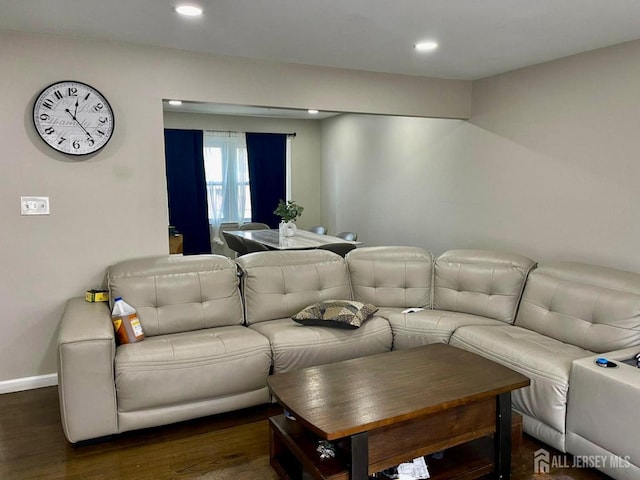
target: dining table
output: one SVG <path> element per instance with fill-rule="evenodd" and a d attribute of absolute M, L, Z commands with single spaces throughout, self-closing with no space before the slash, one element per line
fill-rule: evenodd
<path fill-rule="evenodd" d="M 298 229 L 295 235 L 288 237 L 279 235 L 279 229 L 263 229 L 261 230 L 238 230 L 226 231 L 226 233 L 242 238 L 252 240 L 262 244 L 271 249 L 280 250 L 290 250 L 313 249 L 323 245 L 339 243 L 349 243 L 357 246 L 362 244 L 362 242 L 356 241 L 349 241 L 339 237 L 314 233 L 309 231 Z"/>

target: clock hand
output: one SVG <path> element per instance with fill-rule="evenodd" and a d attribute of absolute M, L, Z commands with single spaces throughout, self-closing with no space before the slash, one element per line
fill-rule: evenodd
<path fill-rule="evenodd" d="M 68 108 L 64 110 L 71 116 L 71 117 L 82 129 L 87 135 L 89 138 L 93 140 L 93 138 L 92 136 L 77 119 L 70 111 Z"/>
<path fill-rule="evenodd" d="M 75 106 L 74 115 L 73 115 L 75 119 L 75 115 L 77 114 L 77 110 L 79 105 L 78 100 L 78 98 L 76 98 Z"/>

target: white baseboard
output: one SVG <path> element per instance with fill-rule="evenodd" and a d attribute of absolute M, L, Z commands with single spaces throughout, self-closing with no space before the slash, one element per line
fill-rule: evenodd
<path fill-rule="evenodd" d="M 15 392 L 39 388 L 57 385 L 58 382 L 57 373 L 46 375 L 27 377 L 3 381 L 0 381 L 0 394 L 10 393 Z"/>

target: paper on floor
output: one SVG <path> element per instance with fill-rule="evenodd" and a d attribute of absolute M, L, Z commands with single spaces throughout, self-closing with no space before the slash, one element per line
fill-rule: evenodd
<path fill-rule="evenodd" d="M 403 463 L 398 466 L 398 480 L 419 480 L 426 479 L 430 478 L 430 476 L 424 457 L 419 457 L 414 459 L 412 463 Z"/>

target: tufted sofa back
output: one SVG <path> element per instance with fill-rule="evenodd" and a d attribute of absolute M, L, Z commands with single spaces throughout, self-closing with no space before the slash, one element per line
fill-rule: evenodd
<path fill-rule="evenodd" d="M 242 272 L 242 290 L 247 324 L 290 317 L 305 307 L 316 302 L 333 299 L 351 299 L 351 290 L 347 265 L 344 258 L 331 252 L 322 250 L 307 250 L 305 251 L 274 251 L 267 254 L 258 253 L 241 256 L 236 261 Z"/>
<path fill-rule="evenodd" d="M 239 283 L 236 264 L 226 257 L 215 255 L 199 255 L 197 256 L 164 256 L 140 258 L 121 262 L 109 267 L 107 271 L 107 280 L 111 300 L 119 296 L 136 309 L 146 336 L 152 336 L 221 326 L 240 325 L 243 321 L 242 306 L 239 289 Z"/>
<path fill-rule="evenodd" d="M 349 269 L 354 299 L 364 303 L 370 303 L 380 307 L 421 307 L 431 308 L 431 293 L 433 258 L 430 251 L 416 247 L 379 246 L 359 248 L 350 252 L 346 257 Z"/>
<path fill-rule="evenodd" d="M 451 250 L 442 254 L 435 262 L 434 283 L 434 309 L 473 314 L 495 319 L 508 323 L 513 323 L 527 276 L 536 263 L 528 257 L 504 252 L 483 250 Z"/>
<path fill-rule="evenodd" d="M 640 344 L 640 275 L 613 269 L 578 263 L 564 262 L 541 266 L 529 275 L 516 321 L 516 325 L 594 352 L 602 352 L 615 350 Z"/>

